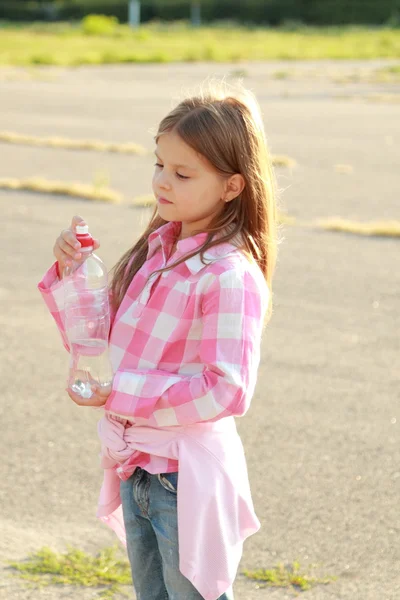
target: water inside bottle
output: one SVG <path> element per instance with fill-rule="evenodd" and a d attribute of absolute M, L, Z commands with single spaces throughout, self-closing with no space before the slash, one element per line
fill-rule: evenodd
<path fill-rule="evenodd" d="M 107 386 L 111 384 L 113 376 L 108 354 L 108 344 L 106 340 L 100 339 L 77 339 L 71 342 L 71 354 L 73 362 L 72 376 L 69 383 L 71 388 L 74 392 L 87 399 L 93 395 L 92 388 L 93 385 Z"/>

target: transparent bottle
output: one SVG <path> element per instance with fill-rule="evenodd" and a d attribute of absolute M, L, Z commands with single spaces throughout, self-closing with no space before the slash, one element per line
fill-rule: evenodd
<path fill-rule="evenodd" d="M 93 239 L 89 233 L 87 225 L 77 225 L 76 230 L 76 238 L 81 244 L 82 259 L 78 262 L 73 262 L 71 266 L 64 269 L 63 279 L 65 306 L 65 327 L 70 346 L 70 361 L 67 387 L 87 400 L 93 395 L 92 385 L 109 386 L 112 382 L 113 374 L 108 351 L 108 342 L 110 327 L 110 315 L 108 289 L 108 275 L 105 265 L 98 256 L 93 253 Z"/>

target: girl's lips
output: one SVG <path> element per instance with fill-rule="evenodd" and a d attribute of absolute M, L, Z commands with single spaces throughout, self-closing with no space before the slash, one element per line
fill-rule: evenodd
<path fill-rule="evenodd" d="M 169 201 L 164 198 L 159 198 L 158 201 L 159 203 L 166 204 L 171 204 L 173 203 Z"/>

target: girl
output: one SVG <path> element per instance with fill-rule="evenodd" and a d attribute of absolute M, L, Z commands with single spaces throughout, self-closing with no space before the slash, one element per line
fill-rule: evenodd
<path fill-rule="evenodd" d="M 116 265 L 110 291 L 113 315 L 109 346 L 115 379 L 109 389 L 97 389 L 89 401 L 67 390 L 75 404 L 105 408 L 99 427 L 104 478 L 97 515 L 116 531 L 127 547 L 135 590 L 139 600 L 233 600 L 232 587 L 241 556 L 244 540 L 260 528 L 252 502 L 242 444 L 236 430 L 234 417 L 247 413 L 256 382 L 263 325 L 271 314 L 272 278 L 276 260 L 277 236 L 275 186 L 259 108 L 253 95 L 243 89 L 230 90 L 226 86 L 207 90 L 184 100 L 161 121 L 156 137 L 156 160 L 152 187 L 158 205 L 145 232 Z M 62 231 L 53 249 L 57 261 L 38 286 L 59 327 L 66 347 L 60 275 L 64 267 L 80 257 L 74 226 L 83 220 L 75 216 L 69 229 Z"/>

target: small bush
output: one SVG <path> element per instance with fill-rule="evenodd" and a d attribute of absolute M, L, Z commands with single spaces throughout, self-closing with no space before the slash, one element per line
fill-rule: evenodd
<path fill-rule="evenodd" d="M 87 35 L 94 35 L 103 36 L 112 35 L 116 32 L 119 23 L 117 18 L 113 16 L 99 15 L 93 14 L 87 16 L 82 19 L 81 26 L 83 32 Z"/>
<path fill-rule="evenodd" d="M 396 29 L 400 27 L 400 10 L 395 10 L 391 15 L 387 21 L 386 25 L 389 27 Z"/>
<path fill-rule="evenodd" d="M 286 31 L 297 31 L 302 30 L 306 27 L 305 23 L 299 20 L 293 19 L 285 19 L 281 25 L 280 26 L 281 30 Z"/>

